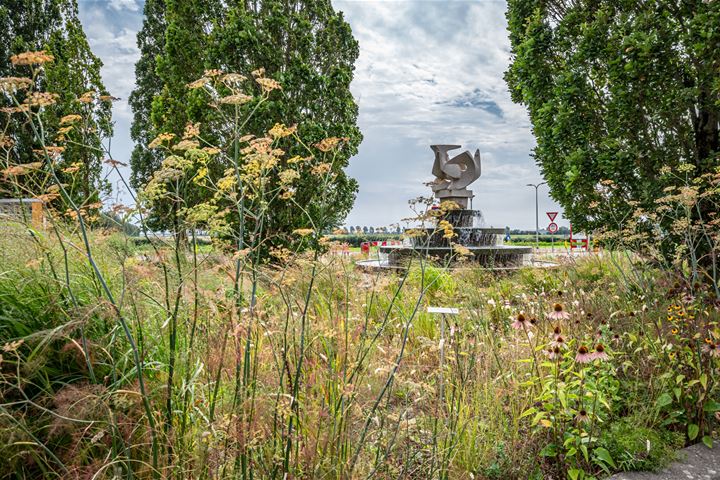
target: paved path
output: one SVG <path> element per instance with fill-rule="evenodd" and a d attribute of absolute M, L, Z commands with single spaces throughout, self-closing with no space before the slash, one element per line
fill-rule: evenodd
<path fill-rule="evenodd" d="M 708 449 L 704 444 L 698 444 L 680 451 L 678 455 L 678 460 L 674 462 L 666 469 L 658 473 L 642 472 L 631 472 L 618 474 L 611 477 L 607 480 L 720 480 L 720 446 L 715 445 L 713 449 Z"/>

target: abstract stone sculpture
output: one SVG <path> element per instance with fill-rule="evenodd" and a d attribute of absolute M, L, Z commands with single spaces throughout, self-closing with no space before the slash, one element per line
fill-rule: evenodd
<path fill-rule="evenodd" d="M 531 247 L 503 245 L 504 229 L 483 226 L 481 211 L 468 208 L 468 201 L 473 198 L 473 193 L 466 188 L 481 176 L 481 160 L 479 151 L 472 155 L 467 151 L 452 158 L 447 155 L 449 151 L 461 148 L 457 145 L 431 145 L 432 149 L 435 153 L 435 161 L 431 172 L 437 177 L 431 185 L 435 197 L 442 201 L 453 201 L 459 205 L 460 209 L 437 209 L 432 224 L 413 227 L 412 232 L 405 239 L 403 245 L 383 245 L 378 248 L 381 258 L 377 260 L 368 260 L 363 262 L 373 262 L 381 268 L 404 268 L 413 258 L 422 257 L 453 263 L 460 258 L 470 261 L 485 268 L 502 269 L 519 267 L 527 263 L 532 251 Z M 452 235 L 448 236 L 444 228 L 439 228 L 440 220 L 452 225 Z M 461 258 L 460 249 L 465 251 Z"/>
<path fill-rule="evenodd" d="M 460 208 L 468 209 L 468 200 L 474 197 L 473 192 L 466 187 L 481 176 L 481 159 L 479 149 L 472 155 L 466 151 L 450 159 L 447 152 L 460 148 L 460 145 L 430 145 L 435 154 L 435 159 L 432 170 L 436 178 L 431 186 L 436 198 L 442 201 L 452 201 L 458 204 Z"/>

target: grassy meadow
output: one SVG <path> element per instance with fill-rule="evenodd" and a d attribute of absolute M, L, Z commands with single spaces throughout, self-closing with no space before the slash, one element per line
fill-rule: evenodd
<path fill-rule="evenodd" d="M 404 273 L 371 275 L 354 269 L 352 257 L 298 254 L 276 264 L 237 273 L 232 253 L 161 244 L 151 253 L 117 232 L 90 230 L 91 264 L 80 232 L 67 228 L 33 230 L 18 224 L 4 224 L 0 250 L 0 344 L 4 345 L 0 367 L 0 475 L 4 478 L 393 478 L 597 478 L 611 471 L 658 468 L 672 458 L 672 450 L 694 441 L 710 442 L 717 427 L 719 355 L 708 347 L 716 342 L 718 309 L 701 301 L 702 292 L 691 297 L 673 276 L 625 254 L 610 253 L 573 260 L 553 270 L 526 269 L 498 275 L 472 266 L 451 270 L 418 261 Z M 458 316 L 428 315 L 427 306 L 459 307 Z M 242 304 L 231 292 L 240 285 Z"/>

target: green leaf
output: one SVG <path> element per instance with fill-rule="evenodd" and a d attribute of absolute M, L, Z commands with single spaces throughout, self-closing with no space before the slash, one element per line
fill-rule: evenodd
<path fill-rule="evenodd" d="M 577 480 L 583 477 L 580 477 L 581 473 L 583 473 L 582 470 L 572 468 L 574 469 L 568 469 L 568 475 L 571 480 Z"/>
<path fill-rule="evenodd" d="M 536 412 L 538 410 L 534 407 L 531 407 L 523 412 L 519 418 L 523 418 Z"/>
<path fill-rule="evenodd" d="M 656 406 L 661 409 L 673 403 L 672 397 L 667 393 L 663 393 L 657 400 L 656 402 Z"/>
<path fill-rule="evenodd" d="M 702 437 L 702 442 L 709 448 L 713 448 L 713 441 L 712 437 L 706 435 Z"/>
<path fill-rule="evenodd" d="M 699 426 L 695 424 L 689 424 L 688 427 L 688 437 L 690 440 L 694 440 L 697 436 L 699 432 Z"/>
<path fill-rule="evenodd" d="M 614 461 L 611 456 L 608 450 L 602 447 L 599 447 L 594 450 L 594 454 L 606 464 L 612 466 L 613 468 L 617 468 Z"/>
<path fill-rule="evenodd" d="M 589 455 L 588 451 L 587 446 L 583 444 L 583 445 L 580 446 L 580 448 L 583 453 L 586 462 L 589 462 Z"/>
<path fill-rule="evenodd" d="M 704 372 L 700 377 L 699 380 L 704 389 L 707 389 L 707 376 Z"/>
<path fill-rule="evenodd" d="M 713 413 L 719 411 L 720 411 L 720 403 L 710 400 L 705 403 L 704 410 L 706 412 Z"/>
<path fill-rule="evenodd" d="M 557 456 L 557 448 L 555 444 L 552 443 L 547 445 L 540 451 L 540 455 L 546 457 L 553 457 Z"/>

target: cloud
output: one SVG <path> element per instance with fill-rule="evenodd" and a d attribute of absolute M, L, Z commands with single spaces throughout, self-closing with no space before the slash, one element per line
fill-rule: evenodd
<path fill-rule="evenodd" d="M 116 10 L 128 10 L 134 12 L 141 10 L 136 0 L 109 0 L 110 7 Z"/>
<path fill-rule="evenodd" d="M 488 224 L 534 227 L 534 192 L 526 192 L 524 185 L 541 177 L 530 155 L 534 142 L 525 109 L 511 101 L 503 76 L 510 60 L 510 47 L 506 30 L 505 3 L 501 1 L 370 1 L 334 0 L 333 5 L 344 13 L 361 48 L 351 88 L 359 106 L 359 123 L 365 137 L 356 158 L 352 158 L 348 172 L 359 181 L 360 189 L 355 207 L 348 218 L 348 224 L 385 225 L 410 215 L 407 199 L 431 193 L 422 183 L 432 179 L 430 172 L 433 157 L 429 145 L 435 143 L 456 143 L 472 151 L 479 147 L 483 160 L 483 176 L 471 186 L 476 196 L 474 207 L 483 210 Z M 543 197 L 540 205 L 555 205 L 549 198 Z"/>

